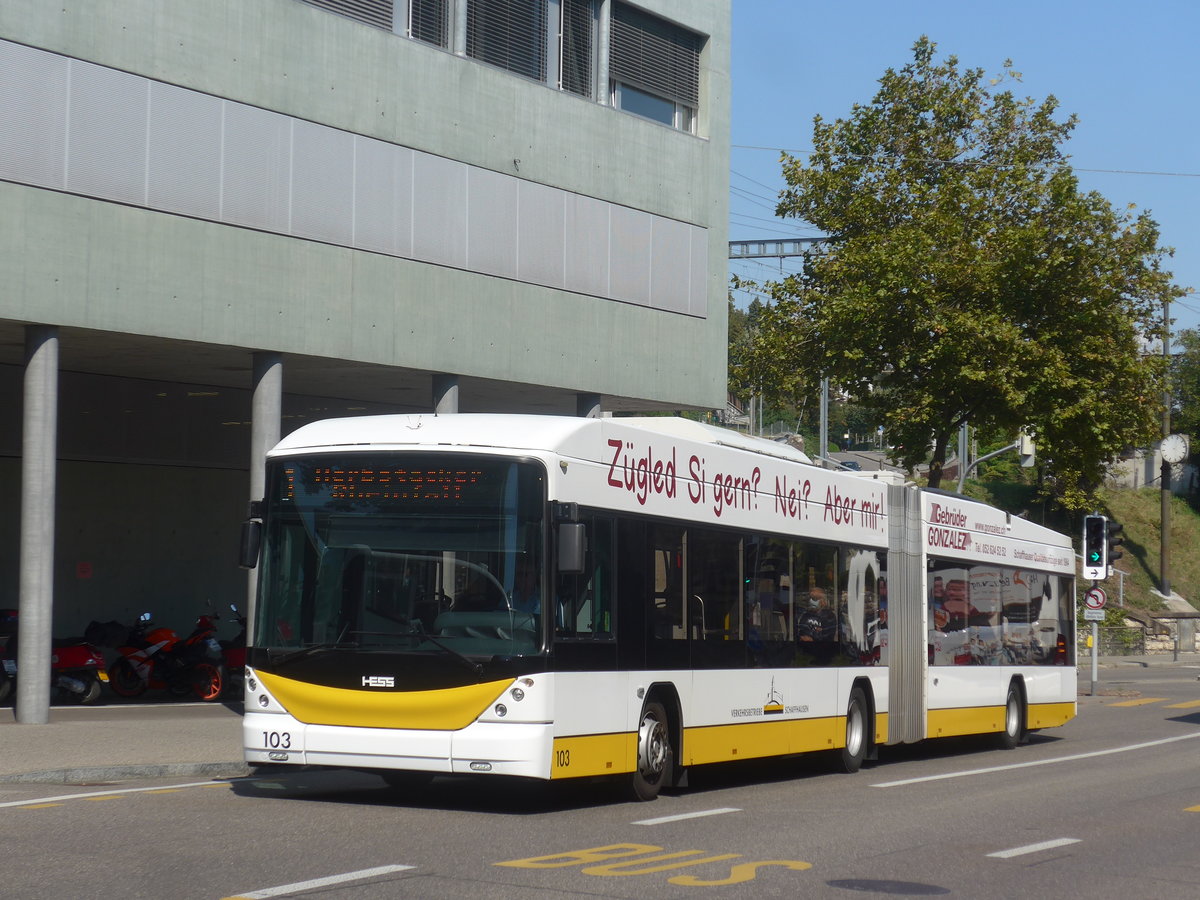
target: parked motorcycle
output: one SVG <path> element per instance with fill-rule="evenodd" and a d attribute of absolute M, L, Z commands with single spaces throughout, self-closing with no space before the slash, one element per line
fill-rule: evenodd
<path fill-rule="evenodd" d="M 246 657 L 247 635 L 246 627 L 247 623 L 246 617 L 241 614 L 236 604 L 230 604 L 235 620 L 240 627 L 239 633 L 233 639 L 219 641 L 223 654 L 227 678 L 226 691 L 230 696 L 240 697 L 243 683 Z"/>
<path fill-rule="evenodd" d="M 225 670 L 221 646 L 216 640 L 214 616 L 200 615 L 193 633 L 182 639 L 170 628 L 155 626 L 148 612 L 141 615 L 119 644 L 112 644 L 120 655 L 107 667 L 111 689 L 120 696 L 130 698 L 139 696 L 149 689 L 165 690 L 171 695 L 180 697 L 192 694 L 203 701 L 215 701 L 220 697 L 225 681 Z M 98 629 L 110 629 L 116 623 L 93 623 Z"/>
<path fill-rule="evenodd" d="M 52 699 L 73 703 L 90 704 L 99 701 L 103 685 L 108 679 L 103 656 L 98 648 L 82 638 L 71 637 L 52 640 L 51 669 Z M 0 610 L 0 702 L 4 702 L 15 689 L 17 674 L 18 611 L 14 609 Z"/>

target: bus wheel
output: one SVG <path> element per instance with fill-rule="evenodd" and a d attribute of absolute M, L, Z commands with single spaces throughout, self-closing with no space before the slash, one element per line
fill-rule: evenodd
<path fill-rule="evenodd" d="M 840 769 L 846 773 L 853 773 L 859 770 L 866 755 L 868 747 L 868 707 L 865 695 L 861 687 L 854 687 L 851 692 L 848 703 L 846 718 L 845 746 L 840 751 Z"/>
<path fill-rule="evenodd" d="M 632 796 L 636 801 L 649 801 L 655 799 L 666 781 L 673 766 L 674 753 L 671 744 L 665 708 L 657 702 L 647 702 L 643 709 L 638 731 L 637 767 L 631 778 Z"/>
<path fill-rule="evenodd" d="M 1014 682 L 1009 687 L 1005 705 L 1004 724 L 1004 730 L 1000 733 L 999 744 L 1002 749 L 1014 749 L 1019 744 L 1024 732 L 1024 707 L 1018 687 Z"/>

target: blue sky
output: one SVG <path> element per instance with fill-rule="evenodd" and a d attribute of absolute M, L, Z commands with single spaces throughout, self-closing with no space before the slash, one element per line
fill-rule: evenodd
<path fill-rule="evenodd" d="M 847 116 L 854 102 L 869 103 L 886 68 L 906 65 L 916 38 L 925 33 L 938 44 L 938 55 L 957 54 L 960 65 L 998 74 L 1007 58 L 1024 77 L 1013 92 L 1040 100 L 1053 93 L 1063 115 L 1075 113 L 1080 121 L 1066 147 L 1083 189 L 1100 191 L 1117 209 L 1133 203 L 1160 224 L 1162 244 L 1176 249 L 1168 265 L 1178 285 L 1199 291 L 1171 306 L 1175 330 L 1200 327 L 1200 69 L 1196 57 L 1200 28 L 1200 4 L 1192 0 L 1040 0 L 1013 0 L 1000 4 L 866 0 L 851 2 L 795 0 L 733 0 L 731 201 L 730 240 L 775 239 L 816 234 L 797 222 L 774 218 L 774 203 L 782 184 L 778 150 L 800 155 L 811 146 L 812 116 L 820 114 L 828 120 Z M 731 261 L 730 272 L 759 280 L 779 275 L 779 260 Z"/>

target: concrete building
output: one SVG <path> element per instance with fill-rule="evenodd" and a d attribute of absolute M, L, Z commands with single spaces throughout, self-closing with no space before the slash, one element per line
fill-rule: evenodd
<path fill-rule="evenodd" d="M 209 601 L 219 609 L 246 596 L 246 576 L 235 564 L 237 532 L 248 500 L 261 494 L 261 455 L 280 435 L 313 418 L 368 412 L 501 411 L 579 415 L 610 411 L 724 407 L 725 400 L 730 1 L 718 0 L 95 0 L 66 4 L 5 0 L 0 15 L 0 607 L 21 607 L 23 636 L 77 633 L 93 618 L 130 621 L 143 611 L 183 632 Z"/>

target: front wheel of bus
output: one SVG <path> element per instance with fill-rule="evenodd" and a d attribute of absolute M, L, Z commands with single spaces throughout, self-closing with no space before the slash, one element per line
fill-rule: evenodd
<path fill-rule="evenodd" d="M 848 703 L 846 718 L 845 744 L 840 753 L 840 768 L 847 773 L 853 773 L 859 770 L 866 755 L 868 747 L 868 707 L 865 695 L 861 687 L 855 687 L 851 692 Z"/>
<path fill-rule="evenodd" d="M 639 801 L 649 801 L 655 799 L 664 785 L 673 766 L 674 753 L 671 744 L 667 718 L 665 708 L 657 702 L 647 702 L 643 709 L 638 731 L 637 767 L 631 778 L 632 797 Z"/>

